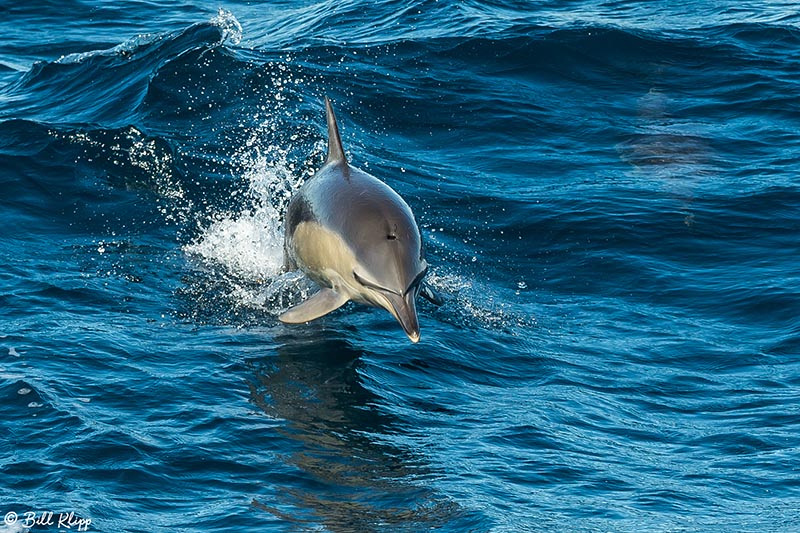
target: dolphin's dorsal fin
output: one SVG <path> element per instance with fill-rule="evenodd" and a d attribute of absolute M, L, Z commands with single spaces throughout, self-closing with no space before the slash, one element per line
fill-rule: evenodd
<path fill-rule="evenodd" d="M 333 108 L 329 99 L 325 97 L 326 112 L 328 132 L 328 147 L 326 163 L 339 162 L 347 163 L 340 137 L 337 123 Z"/>

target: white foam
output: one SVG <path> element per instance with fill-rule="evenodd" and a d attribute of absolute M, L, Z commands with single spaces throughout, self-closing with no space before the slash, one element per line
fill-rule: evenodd
<path fill-rule="evenodd" d="M 210 225 L 196 241 L 186 246 L 185 250 L 188 254 L 198 256 L 209 262 L 223 267 L 233 274 L 254 280 L 269 278 L 279 275 L 282 264 L 283 256 L 281 227 L 276 212 L 270 207 L 261 207 L 250 213 L 243 213 L 227 216 L 221 216 Z"/>
<path fill-rule="evenodd" d="M 445 291 L 449 293 L 454 293 L 471 287 L 472 283 L 461 276 L 453 274 L 444 273 L 440 273 L 436 271 L 431 271 L 426 277 L 425 281 L 436 289 Z"/>
<path fill-rule="evenodd" d="M 187 254 L 201 257 L 205 261 L 222 267 L 232 274 L 254 281 L 264 281 L 280 275 L 283 262 L 283 228 L 282 219 L 292 192 L 299 187 L 302 177 L 293 175 L 294 167 L 286 161 L 286 154 L 276 147 L 261 148 L 255 138 L 245 144 L 252 150 L 239 156 L 246 171 L 241 178 L 246 181 L 248 189 L 239 212 L 214 214 L 211 222 L 193 242 L 183 248 Z M 254 132 L 252 137 L 257 137 L 259 132 Z"/>
<path fill-rule="evenodd" d="M 234 156 L 240 168 L 245 169 L 241 177 L 246 186 L 246 191 L 240 194 L 240 210 L 232 212 L 211 213 L 197 238 L 183 248 L 186 254 L 199 260 L 219 278 L 224 278 L 225 284 L 223 298 L 240 309 L 245 308 L 279 314 L 309 295 L 314 286 L 299 272 L 283 273 L 284 256 L 283 247 L 284 238 L 283 217 L 292 194 L 298 189 L 307 175 L 288 161 L 287 151 L 280 147 L 264 145 L 264 132 L 274 126 L 268 119 L 251 132 L 251 136 Z"/>

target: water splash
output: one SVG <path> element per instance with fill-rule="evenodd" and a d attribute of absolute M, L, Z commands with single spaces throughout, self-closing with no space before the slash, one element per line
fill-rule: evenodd
<path fill-rule="evenodd" d="M 196 238 L 183 247 L 185 254 L 199 262 L 201 267 L 213 274 L 214 283 L 224 282 L 219 295 L 209 307 L 224 307 L 223 314 L 231 312 L 240 316 L 242 311 L 278 315 L 313 292 L 315 286 L 300 272 L 283 272 L 284 257 L 283 246 L 284 236 L 283 217 L 292 195 L 312 171 L 308 169 L 303 170 L 289 160 L 289 150 L 269 143 L 265 140 L 275 128 L 274 118 L 267 118 L 251 131 L 243 145 L 233 157 L 242 173 L 238 179 L 244 182 L 245 188 L 237 194 L 241 196 L 238 210 L 212 213 Z M 218 311 L 211 313 L 218 317 Z"/>
<path fill-rule="evenodd" d="M 287 161 L 285 152 L 274 146 L 262 147 L 256 130 L 238 156 L 245 171 L 241 179 L 248 185 L 243 195 L 241 211 L 233 213 L 217 213 L 211 216 L 212 221 L 193 242 L 184 247 L 185 252 L 223 268 L 231 274 L 253 280 L 261 280 L 274 277 L 280 274 L 283 263 L 283 216 L 292 194 L 302 184 L 302 176 L 294 176 L 295 166 Z"/>
<path fill-rule="evenodd" d="M 162 42 L 166 43 L 175 38 L 176 34 L 143 33 L 138 35 L 108 49 L 68 54 L 62 56 L 54 62 L 62 65 L 79 64 L 97 57 L 117 57 L 129 58 L 139 51 L 146 49 L 151 44 Z M 218 41 L 210 44 L 222 45 L 228 43 L 236 46 L 241 42 L 243 35 L 243 28 L 231 11 L 219 7 L 218 13 L 205 24 L 199 23 L 185 31 L 209 25 L 220 30 L 220 35 Z"/>
<path fill-rule="evenodd" d="M 210 20 L 211 24 L 218 27 L 222 30 L 222 37 L 221 42 L 228 42 L 234 45 L 237 45 L 241 42 L 243 34 L 243 30 L 240 23 L 230 11 L 222 8 L 219 8 L 217 15 Z"/>
<path fill-rule="evenodd" d="M 444 295 L 445 302 L 439 313 L 441 319 L 466 328 L 473 328 L 477 326 L 485 329 L 503 331 L 514 334 L 537 325 L 535 317 L 520 312 L 518 306 L 508 302 L 508 298 L 495 293 L 488 287 L 476 286 L 475 281 L 456 273 L 441 272 L 440 269 L 431 271 L 426 278 L 427 283 Z"/>

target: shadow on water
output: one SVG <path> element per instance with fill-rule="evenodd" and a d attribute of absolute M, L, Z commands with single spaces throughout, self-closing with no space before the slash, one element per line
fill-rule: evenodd
<path fill-rule="evenodd" d="M 280 435 L 287 440 L 281 446 L 282 459 L 294 473 L 286 478 L 286 486 L 276 487 L 279 501 L 274 504 L 255 500 L 254 506 L 296 525 L 302 530 L 322 527 L 333 532 L 414 531 L 450 528 L 468 518 L 459 505 L 429 488 L 426 481 L 436 476 L 423 456 L 394 443 L 402 438 L 401 420 L 378 407 L 382 399 L 362 383 L 363 353 L 341 338 L 312 334 L 311 338 L 283 338 L 276 355 L 249 361 L 255 372 L 251 386 L 251 401 L 270 417 L 285 421 Z"/>

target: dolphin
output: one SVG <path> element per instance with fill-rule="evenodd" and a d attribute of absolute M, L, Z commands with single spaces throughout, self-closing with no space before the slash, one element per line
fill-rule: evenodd
<path fill-rule="evenodd" d="M 292 324 L 309 322 L 336 310 L 350 300 L 385 309 L 399 322 L 409 339 L 415 343 L 419 341 L 420 331 L 415 301 L 419 294 L 439 305 L 442 301 L 423 281 L 428 269 L 420 232 L 411 209 L 394 190 L 377 178 L 349 164 L 344 152 L 335 115 L 330 100 L 325 97 L 328 137 L 327 159 L 316 174 L 302 185 L 290 200 L 285 217 L 284 266 L 287 271 L 299 269 L 322 288 L 309 298 L 280 315 L 279 320 Z"/>

